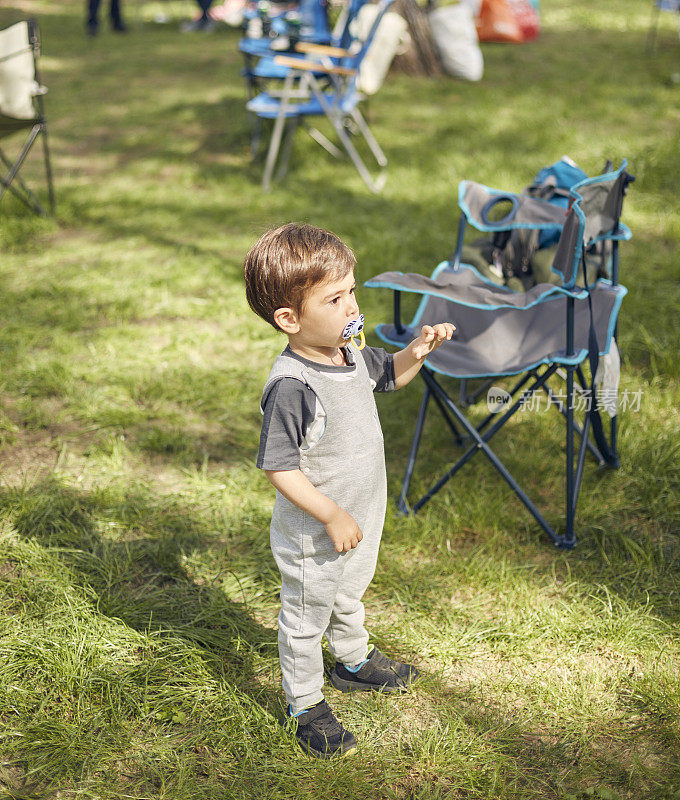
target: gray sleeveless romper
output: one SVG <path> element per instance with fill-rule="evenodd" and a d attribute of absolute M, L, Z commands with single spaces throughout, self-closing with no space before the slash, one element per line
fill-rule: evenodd
<path fill-rule="evenodd" d="M 356 548 L 345 553 L 337 553 L 323 525 L 277 492 L 270 529 L 271 548 L 282 578 L 278 641 L 284 691 L 294 713 L 322 699 L 323 671 L 321 640 L 325 634 L 332 653 L 338 661 L 350 665 L 359 664 L 367 655 L 368 634 L 364 626 L 364 609 L 361 599 L 374 574 L 386 507 L 386 479 L 383 439 L 373 392 L 374 385 L 361 354 L 350 344 L 346 349 L 356 368 L 351 372 L 334 373 L 317 370 L 286 355 L 279 356 L 274 363 L 264 390 L 265 395 L 272 383 L 283 377 L 291 377 L 306 383 L 315 393 L 326 414 L 324 431 L 320 439 L 310 446 L 303 442 L 300 454 L 300 469 L 313 485 L 353 516 L 363 533 L 363 538 Z"/>

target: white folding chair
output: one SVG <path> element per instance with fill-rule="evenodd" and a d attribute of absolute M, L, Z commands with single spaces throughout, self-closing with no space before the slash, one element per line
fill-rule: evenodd
<path fill-rule="evenodd" d="M 38 26 L 33 20 L 18 22 L 0 33 L 0 139 L 27 134 L 19 153 L 13 160 L 0 148 L 0 159 L 9 172 L 0 177 L 0 200 L 8 190 L 37 214 L 45 215 L 44 207 L 18 174 L 37 138 L 41 135 L 47 182 L 49 207 L 53 215 L 55 207 L 55 200 L 47 137 L 47 127 L 42 100 L 46 90 L 41 84 L 38 71 L 38 63 L 40 47 Z"/>

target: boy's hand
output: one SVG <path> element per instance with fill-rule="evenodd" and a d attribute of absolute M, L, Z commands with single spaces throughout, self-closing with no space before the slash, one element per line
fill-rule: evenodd
<path fill-rule="evenodd" d="M 420 336 L 411 342 L 409 346 L 413 358 L 419 360 L 423 359 L 447 340 L 451 339 L 453 334 L 456 329 L 452 323 L 440 323 L 433 326 L 426 325 L 422 326 Z"/>
<path fill-rule="evenodd" d="M 332 541 L 337 552 L 345 552 L 356 547 L 363 537 L 363 534 L 353 517 L 343 509 L 338 506 L 336 511 L 329 522 L 325 523 L 325 528 L 328 535 Z"/>

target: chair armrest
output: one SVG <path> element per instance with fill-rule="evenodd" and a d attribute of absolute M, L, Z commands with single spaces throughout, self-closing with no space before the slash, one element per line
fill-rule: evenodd
<path fill-rule="evenodd" d="M 295 48 L 297 52 L 315 55 L 339 58 L 349 57 L 352 54 L 348 50 L 341 48 L 325 45 L 318 44 L 313 42 L 298 42 Z"/>
<path fill-rule="evenodd" d="M 356 70 L 344 67 L 323 64 L 287 56 L 276 56 L 273 63 L 295 70 L 307 71 L 348 76 L 356 75 Z"/>

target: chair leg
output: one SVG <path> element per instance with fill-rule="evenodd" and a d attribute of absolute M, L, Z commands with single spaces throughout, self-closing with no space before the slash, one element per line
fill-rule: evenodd
<path fill-rule="evenodd" d="M 410 513 L 407 500 L 407 497 L 414 468 L 421 438 L 429 400 L 432 393 L 428 385 L 426 384 L 417 419 L 414 433 L 408 458 L 401 491 L 398 502 L 398 510 L 405 515 Z"/>
<path fill-rule="evenodd" d="M 582 440 L 586 436 L 586 445 L 588 450 L 593 456 L 600 466 L 604 466 L 605 460 L 599 450 L 589 439 L 584 428 L 581 428 L 575 420 L 573 424 L 573 429 Z M 557 398 L 548 386 L 544 386 L 543 388 L 550 401 L 555 407 L 566 419 L 567 413 L 563 403 Z"/>
<path fill-rule="evenodd" d="M 36 213 L 42 216 L 46 216 L 44 209 L 34 194 L 25 184 L 18 175 L 19 170 L 43 127 L 39 124 L 35 124 L 17 160 L 12 164 L 10 160 L 0 150 L 0 158 L 9 169 L 9 171 L 5 177 L 0 179 L 2 186 L 0 189 L 0 200 L 4 195 L 7 190 L 12 193 L 32 210 Z M 15 179 L 25 194 L 20 192 L 12 185 Z"/>
<path fill-rule="evenodd" d="M 43 150 L 48 191 L 48 197 L 51 215 L 54 216 L 56 208 L 56 203 L 51 164 L 51 161 L 47 135 L 47 126 L 43 121 L 43 127 L 42 131 L 43 137 Z"/>
<path fill-rule="evenodd" d="M 354 108 L 351 115 L 364 137 L 379 166 L 386 167 L 388 162 L 385 155 L 364 119 L 358 108 Z"/>
<path fill-rule="evenodd" d="M 292 90 L 293 74 L 291 70 L 286 77 L 284 85 L 283 95 L 280 102 L 279 111 L 275 121 L 265 166 L 262 183 L 262 189 L 266 192 L 270 190 L 272 177 L 279 151 L 282 137 L 287 118 L 288 99 Z"/>
<path fill-rule="evenodd" d="M 574 477 L 574 388 L 574 366 L 567 366 L 567 396 L 566 419 L 566 469 L 565 482 L 566 510 L 565 534 L 564 538 L 566 546 L 575 542 L 574 525 L 575 512 L 574 493 L 575 486 Z"/>
<path fill-rule="evenodd" d="M 341 122 L 334 120 L 333 123 L 337 133 L 350 158 L 367 186 L 372 192 L 377 193 L 383 188 L 386 181 L 386 174 L 383 172 L 374 180 L 369 172 Z"/>
<path fill-rule="evenodd" d="M 426 367 L 420 371 L 427 385 L 443 402 L 475 442 L 463 455 L 431 488 L 419 501 L 412 506 L 412 513 L 416 512 L 454 476 L 456 472 L 480 450 L 484 453 L 542 528 L 557 546 L 570 550 L 575 544 L 573 533 L 573 508 L 572 513 L 571 536 L 561 536 L 556 533 L 489 446 L 488 442 L 492 437 L 518 409 L 532 393 L 540 389 L 544 382 L 556 371 L 557 367 L 553 365 L 540 376 L 485 434 L 481 435 L 475 427 L 456 406 Z M 569 430 L 573 432 L 572 426 L 568 426 Z"/>
<path fill-rule="evenodd" d="M 259 153 L 262 135 L 263 123 L 262 119 L 256 115 L 252 115 L 254 118 L 252 126 L 250 149 L 251 160 L 255 160 Z"/>
<path fill-rule="evenodd" d="M 332 156 L 339 159 L 343 158 L 343 152 L 330 140 L 316 128 L 307 128 L 307 131 L 312 138 Z"/>
<path fill-rule="evenodd" d="M 537 373 L 532 371 L 525 374 L 508 393 L 510 398 L 514 398 L 516 394 L 529 380 L 537 378 Z M 481 389 L 476 391 L 471 395 L 463 390 L 462 396 L 467 403 L 474 402 L 477 396 L 483 391 L 490 387 L 493 381 L 486 381 Z M 490 412 L 488 416 L 477 426 L 477 430 L 481 433 L 500 412 L 503 408 Z"/>
<path fill-rule="evenodd" d="M 366 185 L 372 192 L 377 193 L 383 188 L 386 180 L 386 174 L 382 173 L 374 180 L 365 165 L 344 127 L 344 121 L 347 117 L 338 109 L 330 106 L 324 95 L 316 90 L 314 92 L 321 104 L 328 118 L 343 146 Z"/>
<path fill-rule="evenodd" d="M 583 472 L 590 429 L 590 415 L 586 413 L 581 441 L 578 454 L 574 489 L 573 504 L 574 515 L 575 517 L 580 490 L 582 483 Z"/>
<path fill-rule="evenodd" d="M 433 397 L 453 435 L 455 441 L 458 446 L 462 446 L 464 442 L 464 437 L 458 429 L 454 422 L 451 418 L 445 406 L 436 394 Z"/>
<path fill-rule="evenodd" d="M 289 163 L 294 137 L 299 124 L 299 118 L 293 118 L 289 120 L 285 130 L 279 163 L 279 167 L 276 174 L 276 180 L 282 180 L 286 175 Z"/>

